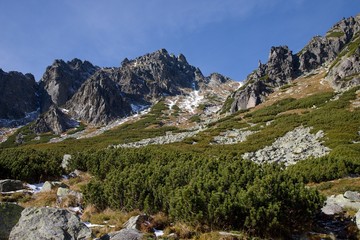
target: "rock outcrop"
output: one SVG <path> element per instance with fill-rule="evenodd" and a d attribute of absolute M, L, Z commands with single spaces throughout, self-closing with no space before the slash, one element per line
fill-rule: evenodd
<path fill-rule="evenodd" d="M 15 191 L 19 190 L 24 189 L 24 185 L 23 184 L 20 180 L 4 179 L 5 180 L 0 180 L 0 192 L 6 192 Z"/>
<path fill-rule="evenodd" d="M 235 100 L 232 105 L 230 111 L 235 112 L 242 109 L 252 108 L 265 100 L 266 96 L 273 91 L 274 88 L 282 86 L 288 83 L 297 76 L 298 66 L 298 59 L 296 55 L 293 55 L 287 46 L 282 46 L 278 47 L 272 47 L 270 53 L 268 61 L 266 64 L 259 63 L 258 69 L 248 76 L 245 85 L 232 95 Z"/>
<path fill-rule="evenodd" d="M 0 203 L 0 240 L 7 240 L 13 227 L 15 226 L 19 219 L 24 208 L 16 204 L 10 203 Z"/>
<path fill-rule="evenodd" d="M 214 74 L 205 78 L 199 69 L 189 64 L 184 55 L 175 56 L 164 49 L 159 50 L 131 60 L 125 59 L 119 67 L 105 68 L 100 68 L 87 61 L 76 59 L 66 62 L 62 60 L 55 60 L 53 64 L 47 68 L 38 85 L 32 76 L 13 72 L 8 73 L 0 72 L 0 89 L 8 90 L 14 100 L 0 105 L 0 125 L 9 124 L 9 120 L 17 119 L 37 110 L 42 114 L 31 129 L 37 134 L 48 132 L 59 134 L 76 125 L 71 119 L 81 120 L 85 123 L 97 126 L 106 125 L 119 119 L 136 113 L 145 106 L 149 107 L 163 97 L 168 96 L 186 95 L 195 90 L 217 88 L 223 84 L 227 84 L 232 80 L 219 74 Z M 2 86 L 2 81 L 8 83 L 8 79 L 16 78 L 16 85 L 21 87 L 14 87 Z M 22 107 L 26 102 L 28 108 Z M 33 121 L 37 116 L 31 115 Z M 26 80 L 30 83 L 19 83 Z"/>
<path fill-rule="evenodd" d="M 9 240 L 17 240 L 40 239 L 48 239 L 61 240 L 65 239 L 72 240 L 80 240 L 91 239 L 91 230 L 82 223 L 76 215 L 67 210 L 54 208 L 37 208 L 33 207 L 31 208 L 26 208 L 21 214 L 19 221 L 12 230 L 9 237 Z"/>
<path fill-rule="evenodd" d="M 327 66 L 331 64 L 327 78 L 336 91 L 360 84 L 360 79 L 359 72 L 360 68 L 359 55 L 360 51 L 359 47 L 360 41 L 360 15 L 357 16 L 344 19 L 332 27 L 324 37 L 320 36 L 314 37 L 298 54 L 293 54 L 286 46 L 280 47 L 272 47 L 270 53 L 268 61 L 266 64 L 259 63 L 259 68 L 249 75 L 245 81 L 244 86 L 231 95 L 233 102 L 230 109 L 231 112 L 251 108 L 265 101 L 267 96 L 276 89 L 289 83 L 296 78 L 305 75 L 318 68 Z"/>
<path fill-rule="evenodd" d="M 140 57 L 130 61 L 128 60 L 123 61 L 121 66 L 115 74 L 122 91 L 126 94 L 134 97 L 140 100 L 151 101 L 160 97 L 168 95 L 172 96 L 182 94 L 182 88 L 196 88 L 198 83 L 205 80 L 204 77 L 199 69 L 189 65 L 184 55 L 180 54 L 178 57 L 171 55 L 164 49 L 161 49 L 157 51 Z"/>
<path fill-rule="evenodd" d="M 56 134 L 60 134 L 71 128 L 73 128 L 79 125 L 78 121 L 73 120 L 59 109 L 53 105 L 52 105 L 46 113 L 40 115 L 33 125 L 32 124 L 31 128 L 35 133 L 39 134 L 41 133 L 52 132 Z"/>
<path fill-rule="evenodd" d="M 76 119 L 80 119 L 95 125 L 106 124 L 119 118 L 126 116 L 131 113 L 131 105 L 125 100 L 124 95 L 120 88 L 120 86 L 105 73 L 100 71 L 84 83 L 79 90 L 65 106 L 69 110 L 69 114 L 75 117 Z"/>
<path fill-rule="evenodd" d="M 358 215 L 360 211 L 360 194 L 359 192 L 351 191 L 347 191 L 343 194 L 333 195 L 327 198 L 327 199 L 323 208 L 321 209 L 323 214 L 330 215 L 334 215 L 343 213 L 346 209 L 352 209 L 358 211 Z M 357 216 L 356 218 L 356 222 L 360 221 Z"/>
<path fill-rule="evenodd" d="M 100 240 L 142 240 L 143 238 L 143 234 L 137 230 L 133 229 L 122 229 L 122 230 L 115 232 L 107 234 L 101 237 Z"/>
<path fill-rule="evenodd" d="M 43 101 L 43 111 L 47 111 L 47 109 L 51 103 L 55 104 L 56 106 L 60 106 L 66 103 L 78 90 L 85 81 L 100 68 L 95 66 L 87 61 L 82 61 L 76 58 L 71 61 L 65 62 L 62 60 L 55 60 L 51 66 L 48 66 L 40 82 L 40 86 L 43 91 L 42 93 Z M 48 96 L 51 99 L 47 99 Z"/>
<path fill-rule="evenodd" d="M 248 159 L 257 163 L 274 162 L 283 163 L 287 165 L 295 164 L 297 161 L 309 158 L 310 157 L 320 157 L 326 155 L 330 150 L 330 149 L 322 145 L 320 141 L 324 136 L 323 131 L 319 131 L 315 134 L 310 133 L 311 128 L 307 127 L 307 128 L 301 126 L 289 132 L 283 136 L 279 138 L 270 146 L 266 146 L 266 147 L 255 152 L 249 152 L 242 155 L 243 159 Z"/>
<path fill-rule="evenodd" d="M 19 72 L 5 72 L 0 68 L 0 88 L 1 92 L 0 99 L 0 127 L 13 127 L 33 121 L 38 115 L 39 101 L 38 96 L 37 98 L 38 86 L 33 75 L 29 74 L 23 74 Z"/>

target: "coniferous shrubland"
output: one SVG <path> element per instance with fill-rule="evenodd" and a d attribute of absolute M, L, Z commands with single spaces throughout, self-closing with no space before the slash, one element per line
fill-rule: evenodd
<path fill-rule="evenodd" d="M 241 160 L 235 153 L 215 157 L 204 154 L 187 153 L 178 151 L 167 151 L 162 148 L 147 147 L 143 149 L 115 149 L 98 151 L 80 154 L 74 157 L 72 163 L 74 167 L 78 165 L 94 174 L 95 178 L 84 189 L 85 201 L 95 205 L 101 209 L 108 207 L 129 211 L 137 209 L 150 213 L 155 213 L 161 211 L 167 213 L 172 219 L 189 223 L 205 225 L 217 229 L 244 229 L 260 234 L 283 235 L 290 229 L 310 221 L 320 208 L 323 202 L 322 197 L 314 190 L 309 189 L 298 179 L 287 172 L 279 165 L 258 165 L 250 161 Z"/>
<path fill-rule="evenodd" d="M 60 166 L 62 159 L 60 155 L 53 152 L 38 151 L 33 149 L 5 149 L 0 151 L 0 173 L 1 179 L 8 178 L 17 179 L 30 182 L 36 182 L 61 176 L 62 170 Z"/>

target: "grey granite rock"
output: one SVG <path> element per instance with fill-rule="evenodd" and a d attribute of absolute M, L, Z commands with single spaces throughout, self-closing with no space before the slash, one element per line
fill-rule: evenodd
<path fill-rule="evenodd" d="M 26 208 L 22 213 L 19 221 L 12 230 L 10 234 L 9 240 L 24 240 L 33 239 L 44 240 L 48 239 L 59 240 L 80 240 L 91 239 L 91 230 L 82 223 L 76 215 L 67 210 L 54 208 Z"/>
<path fill-rule="evenodd" d="M 0 192 L 7 192 L 20 190 L 25 188 L 24 187 L 23 183 L 19 180 L 7 179 L 3 179 L 5 180 L 0 180 Z"/>
<path fill-rule="evenodd" d="M 320 157 L 326 155 L 330 150 L 330 149 L 322 145 L 320 141 L 324 134 L 321 130 L 315 134 L 310 133 L 311 128 L 307 127 L 300 126 L 291 131 L 287 133 L 283 136 L 275 140 L 275 141 L 271 146 L 267 146 L 255 152 L 248 152 L 242 155 L 243 159 L 248 159 L 258 163 L 273 162 L 281 162 L 287 165 L 295 164 L 298 161 L 311 157 Z"/>
<path fill-rule="evenodd" d="M 10 203 L 0 203 L 0 240 L 7 240 L 13 227 L 15 226 L 19 219 L 24 208 L 16 204 Z"/>

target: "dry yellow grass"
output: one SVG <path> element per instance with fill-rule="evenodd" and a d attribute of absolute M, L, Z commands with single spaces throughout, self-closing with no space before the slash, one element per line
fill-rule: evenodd
<path fill-rule="evenodd" d="M 360 177 L 356 177 L 358 178 L 346 178 L 330 181 L 314 184 L 316 183 L 312 183 L 308 184 L 310 187 L 313 187 L 319 190 L 323 195 L 328 196 L 342 194 L 349 190 L 354 191 L 360 191 Z"/>
<path fill-rule="evenodd" d="M 290 84 L 291 86 L 285 89 L 280 89 L 270 94 L 265 102 L 253 108 L 252 111 L 255 110 L 260 109 L 264 107 L 269 106 L 278 101 L 283 99 L 290 98 L 300 99 L 315 94 L 326 92 L 333 92 L 333 90 L 328 82 L 324 80 L 326 74 L 325 71 L 322 71 L 317 74 L 312 76 L 306 77 L 302 77 L 295 80 Z"/>
<path fill-rule="evenodd" d="M 57 201 L 56 190 L 51 190 L 53 191 L 46 192 L 42 192 L 31 195 L 33 196 L 27 201 L 19 204 L 23 207 L 43 207 L 47 206 L 52 207 L 56 207 L 57 205 Z"/>

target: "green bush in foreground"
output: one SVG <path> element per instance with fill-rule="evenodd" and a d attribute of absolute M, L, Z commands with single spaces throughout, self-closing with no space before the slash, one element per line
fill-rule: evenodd
<path fill-rule="evenodd" d="M 177 221 L 184 221 L 195 225 L 200 224 L 209 226 L 214 229 L 243 229 L 262 235 L 285 235 L 289 233 L 289 229 L 293 229 L 310 221 L 322 205 L 323 200 L 315 190 L 305 188 L 304 184 L 277 165 L 266 165 L 260 166 L 249 161 L 245 161 L 238 158 L 235 153 L 217 157 L 213 157 L 191 153 L 184 153 L 153 148 L 146 148 L 134 150 L 126 150 L 122 149 L 102 151 L 90 153 L 86 166 L 97 178 L 87 185 L 85 191 L 85 201 L 96 205 L 102 209 L 109 207 L 130 211 L 136 209 L 151 213 L 161 211 L 166 213 Z"/>
<path fill-rule="evenodd" d="M 38 151 L 33 149 L 6 149 L 1 151 L 0 152 L 0 175 L 2 179 L 5 178 L 19 179 L 24 181 L 33 182 L 37 182 L 43 180 L 60 176 L 62 172 L 62 170 L 60 166 L 62 159 L 59 155 L 49 152 Z"/>

